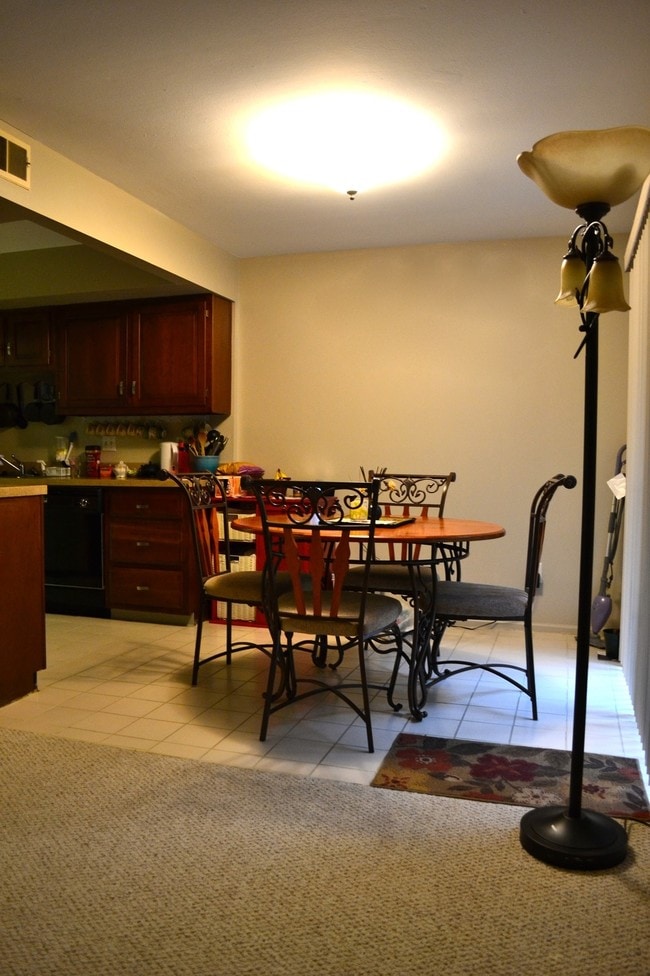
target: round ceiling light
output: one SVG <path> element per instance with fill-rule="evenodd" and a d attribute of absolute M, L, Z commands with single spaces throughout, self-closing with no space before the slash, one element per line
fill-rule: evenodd
<path fill-rule="evenodd" d="M 408 180 L 432 168 L 439 160 L 445 148 L 446 140 L 439 126 L 429 114 L 409 104 L 390 97 L 370 93 L 339 91 L 298 97 L 269 107 L 253 118 L 247 129 L 247 144 L 251 158 L 261 166 L 291 180 L 328 187 L 354 198 L 355 193 Z"/>

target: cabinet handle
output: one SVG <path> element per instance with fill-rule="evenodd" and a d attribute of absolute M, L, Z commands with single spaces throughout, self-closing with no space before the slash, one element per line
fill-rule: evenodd
<path fill-rule="evenodd" d="M 118 391 L 120 396 L 124 395 L 124 381 L 120 379 L 118 386 Z"/>
<path fill-rule="evenodd" d="M 8 358 L 11 357 L 12 353 L 12 348 L 11 341 L 7 341 L 6 348 L 6 355 Z"/>
<path fill-rule="evenodd" d="M 138 510 L 148 510 L 149 508 L 149 504 L 147 503 L 136 503 L 135 507 L 137 511 Z"/>
<path fill-rule="evenodd" d="M 131 384 L 131 394 L 133 397 L 136 393 L 136 382 L 134 379 Z"/>
<path fill-rule="evenodd" d="M 136 548 L 147 548 L 150 546 L 150 542 L 146 541 L 136 541 Z"/>
<path fill-rule="evenodd" d="M 148 592 L 150 588 L 149 586 L 143 585 L 137 585 L 136 587 L 136 591 L 141 592 Z"/>

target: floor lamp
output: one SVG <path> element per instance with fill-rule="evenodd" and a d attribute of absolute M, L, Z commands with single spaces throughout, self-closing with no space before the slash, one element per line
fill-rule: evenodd
<path fill-rule="evenodd" d="M 521 820 L 520 839 L 523 849 L 541 861 L 569 869 L 591 870 L 611 867 L 623 861 L 627 852 L 627 835 L 622 825 L 608 816 L 582 808 L 582 796 L 591 617 L 596 483 L 598 380 L 598 333 L 600 313 L 629 310 L 624 294 L 621 268 L 611 249 L 613 242 L 602 219 L 613 206 L 626 201 L 639 189 L 650 170 L 650 128 L 631 126 L 603 130 L 560 132 L 538 141 L 530 152 L 522 152 L 517 160 L 520 167 L 555 204 L 576 211 L 582 222 L 573 232 L 562 264 L 560 292 L 555 301 L 560 305 L 579 308 L 583 337 L 575 357 L 584 351 L 585 373 L 582 505 L 575 690 L 569 797 L 568 806 L 547 806 L 528 811 Z"/>

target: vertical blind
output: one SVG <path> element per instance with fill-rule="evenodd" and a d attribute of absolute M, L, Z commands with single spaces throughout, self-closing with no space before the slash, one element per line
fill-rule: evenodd
<path fill-rule="evenodd" d="M 628 418 L 626 468 L 625 541 L 622 566 L 621 617 L 621 661 L 631 697 L 646 757 L 646 764 L 650 770 L 650 601 L 648 597 L 650 590 L 650 232 L 647 225 L 650 206 L 650 176 L 644 185 L 627 249 L 625 264 L 630 273 L 629 352 L 628 383 Z"/>

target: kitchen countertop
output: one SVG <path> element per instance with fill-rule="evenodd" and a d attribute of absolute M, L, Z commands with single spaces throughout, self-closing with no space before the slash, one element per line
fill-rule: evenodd
<path fill-rule="evenodd" d="M 33 488 L 38 487 L 44 490 L 55 487 L 71 488 L 76 487 L 98 487 L 110 489 L 139 488 L 159 488 L 168 489 L 177 487 L 173 481 L 169 480 L 162 481 L 156 478 L 147 479 L 139 478 L 116 479 L 110 478 L 58 478 L 36 477 L 23 477 L 19 478 L 0 478 L 0 492 L 4 493 L 6 489 L 12 489 L 12 493 L 18 493 L 13 491 L 18 486 Z"/>
<path fill-rule="evenodd" d="M 0 498 L 10 498 L 30 496 L 46 494 L 48 487 L 40 483 L 35 483 L 37 479 L 7 479 L 7 484 L 0 484 Z M 29 484 L 25 483 L 29 480 Z"/>

